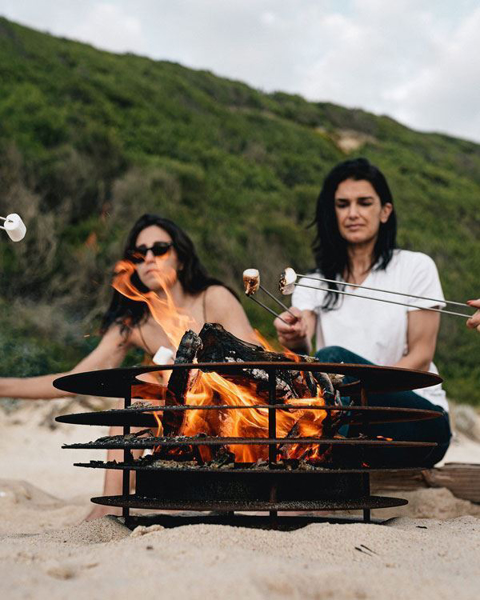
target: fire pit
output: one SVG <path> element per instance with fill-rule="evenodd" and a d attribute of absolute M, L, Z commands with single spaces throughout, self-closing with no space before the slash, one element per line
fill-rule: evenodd
<path fill-rule="evenodd" d="M 285 361 L 281 362 L 233 362 L 184 364 L 107 370 L 76 374 L 56 379 L 55 386 L 62 390 L 81 394 L 125 398 L 124 409 L 59 416 L 57 422 L 123 427 L 123 435 L 107 437 L 89 443 L 65 445 L 64 448 L 87 449 L 124 449 L 124 462 L 93 461 L 75 466 L 123 470 L 123 492 L 121 496 L 91 498 L 94 503 L 122 507 L 127 526 L 156 522 L 168 526 L 198 522 L 223 523 L 273 527 L 296 527 L 324 518 L 309 514 L 313 511 L 363 510 L 363 521 L 370 522 L 370 510 L 407 504 L 405 499 L 370 496 L 369 476 L 373 471 L 390 470 L 388 465 L 372 468 L 364 462 L 364 448 L 369 447 L 416 447 L 429 453 L 436 443 L 367 438 L 361 432 L 368 424 L 429 419 L 439 416 L 436 411 L 368 406 L 368 394 L 416 389 L 439 383 L 440 377 L 429 373 L 389 367 Z M 167 370 L 181 378 L 191 372 L 216 373 L 225 378 L 235 378 L 248 370 L 265 373 L 266 400 L 253 404 L 177 404 L 166 398 L 166 406 L 132 406 L 131 401 L 139 389 L 147 387 L 151 398 L 161 397 L 162 385 L 146 384 L 140 378 L 146 374 Z M 349 376 L 354 381 L 338 387 L 342 397 L 350 397 L 352 402 L 349 406 L 319 404 L 316 398 L 303 398 L 301 404 L 291 404 L 278 397 L 278 373 L 321 371 Z M 195 411 L 204 411 L 205 419 L 226 420 L 235 410 L 265 416 L 265 431 L 258 436 L 178 435 L 178 428 L 167 426 L 182 420 Z M 318 415 L 322 410 L 323 434 L 314 436 L 300 435 L 294 426 L 288 435 L 278 433 L 280 416 L 300 410 L 302 415 Z M 347 438 L 335 433 L 329 435 L 329 425 L 334 419 L 337 424 L 354 426 L 361 433 L 353 438 Z M 142 437 L 129 431 L 131 427 L 157 428 L 159 410 L 163 414 L 164 430 L 162 434 Z M 234 449 L 256 447 L 265 459 L 254 462 L 240 462 Z M 131 508 L 161 511 L 202 511 L 199 515 L 191 512 L 174 515 L 158 513 L 152 516 L 130 516 Z M 132 449 L 154 450 L 153 456 L 133 460 Z M 318 457 L 313 461 L 289 458 L 289 449 L 299 448 L 299 455 Z M 130 494 L 130 471 L 136 472 L 136 493 Z M 302 512 L 305 516 L 279 516 L 278 511 Z M 205 461 L 206 453 L 214 459 Z"/>

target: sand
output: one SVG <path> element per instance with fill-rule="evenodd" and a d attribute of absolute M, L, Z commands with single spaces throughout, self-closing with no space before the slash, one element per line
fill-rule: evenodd
<path fill-rule="evenodd" d="M 480 506 L 458 499 L 445 489 L 427 489 L 400 495 L 409 499 L 409 506 L 376 514 L 389 519 L 384 525 L 346 524 L 314 524 L 293 532 L 250 530 L 225 526 L 193 525 L 164 530 L 160 526 L 138 528 L 132 533 L 113 516 L 86 523 L 83 519 L 90 509 L 88 497 L 100 494 L 103 472 L 72 467 L 82 452 L 82 459 L 103 458 L 103 452 L 61 450 L 61 443 L 90 440 L 106 433 L 104 428 L 54 425 L 53 414 L 72 411 L 71 401 L 28 403 L 10 413 L 0 408 L 0 599 L 123 598 L 127 597 L 192 599 L 281 598 L 323 599 L 332 598 L 395 598 L 478 599 L 480 592 Z M 446 461 L 480 462 L 480 442 L 458 433 Z"/>

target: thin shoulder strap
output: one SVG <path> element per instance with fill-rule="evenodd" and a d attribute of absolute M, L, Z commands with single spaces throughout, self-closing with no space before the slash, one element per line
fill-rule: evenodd
<path fill-rule="evenodd" d="M 141 325 L 139 322 L 138 327 L 139 334 L 144 346 L 150 355 L 153 356 L 154 354 L 151 350 L 148 344 L 147 344 L 141 329 Z"/>

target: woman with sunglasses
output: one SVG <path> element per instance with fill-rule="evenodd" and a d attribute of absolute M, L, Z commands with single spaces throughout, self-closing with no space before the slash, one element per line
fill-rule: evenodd
<path fill-rule="evenodd" d="M 134 266 L 129 282 L 133 290 L 140 296 L 150 291 L 162 299 L 168 295 L 179 312 L 188 317 L 188 328 L 199 332 L 205 322 L 216 322 L 242 340 L 259 343 L 237 296 L 220 281 L 209 276 L 199 259 L 192 241 L 186 233 L 172 221 L 150 214 L 144 214 L 134 225 L 128 236 L 123 259 Z M 165 329 L 161 326 L 162 316 L 153 317 L 146 302 L 128 298 L 115 289 L 110 305 L 103 318 L 101 326 L 102 339 L 96 349 L 85 358 L 69 372 L 26 378 L 0 378 L 0 397 L 31 399 L 54 399 L 69 395 L 53 387 L 53 381 L 60 376 L 78 372 L 119 367 L 130 349 L 137 347 L 153 356 L 161 346 L 175 350 Z M 105 495 L 114 495 L 121 490 L 121 471 L 106 471 Z M 116 512 L 110 508 L 97 506 L 87 518 L 93 518 Z M 109 460 L 122 460 L 117 451 L 109 451 Z M 111 435 L 122 432 L 112 428 Z"/>
<path fill-rule="evenodd" d="M 162 286 L 167 286 L 169 296 L 175 306 L 194 321 L 189 328 L 198 332 L 205 322 L 216 322 L 241 339 L 258 342 L 236 295 L 218 279 L 210 277 L 199 259 L 192 241 L 184 231 L 173 222 L 155 215 L 145 214 L 135 223 L 128 236 L 123 258 L 134 264 L 135 270 L 130 281 L 141 294 L 151 290 L 164 298 L 166 291 Z M 160 346 L 170 347 L 171 343 L 165 332 L 152 316 L 146 303 L 133 300 L 115 290 L 109 307 L 103 319 L 101 330 L 105 338 L 112 330 L 122 337 L 123 345 L 121 351 L 125 353 L 125 345 L 140 347 L 153 356 Z M 167 280 L 173 272 L 173 280 Z"/>
<path fill-rule="evenodd" d="M 135 268 L 131 277 L 131 284 L 140 294 L 150 291 L 156 292 L 160 298 L 168 292 L 178 310 L 191 318 L 190 328 L 199 331 L 205 322 L 216 322 L 241 339 L 258 343 L 244 311 L 235 294 L 220 281 L 209 276 L 199 259 L 192 241 L 180 227 L 170 220 L 147 213 L 137 220 L 128 236 L 123 259 L 134 264 Z M 110 305 L 103 318 L 100 331 L 102 335 L 100 343 L 94 350 L 69 372 L 26 378 L 0 378 L 0 397 L 31 399 L 49 399 L 65 397 L 66 393 L 58 390 L 52 386 L 54 379 L 66 374 L 98 369 L 119 367 L 130 348 L 140 348 L 152 356 L 161 346 L 168 347 L 172 345 L 165 331 L 150 313 L 148 305 L 144 302 L 131 299 L 114 290 Z M 169 273 L 175 276 L 161 277 L 162 273 Z"/>

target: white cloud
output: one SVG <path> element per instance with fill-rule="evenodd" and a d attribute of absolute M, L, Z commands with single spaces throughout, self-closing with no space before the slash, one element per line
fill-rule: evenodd
<path fill-rule="evenodd" d="M 142 24 L 136 16 L 127 13 L 123 8 L 112 3 L 101 2 L 94 6 L 86 14 L 85 18 L 72 28 L 70 35 L 75 39 L 88 42 L 92 44 L 114 52 L 134 51 L 143 52 L 143 45 Z"/>
<path fill-rule="evenodd" d="M 0 0 L 0 13 L 31 26 L 60 35 L 85 41 L 105 49 L 119 52 L 130 51 L 213 71 L 220 75 L 242 80 L 267 91 L 280 90 L 304 95 L 312 100 L 330 101 L 390 115 L 413 127 L 425 130 L 437 130 L 480 140 L 480 98 L 477 90 L 480 71 L 480 11 L 477 0 L 399 0 L 392 2 L 381 0 L 142 0 L 84 0 L 78 3 L 67 0 Z"/>
<path fill-rule="evenodd" d="M 480 27 L 480 8 L 478 8 L 453 31 L 451 36 L 444 40 L 434 60 L 422 66 L 413 77 L 390 91 L 390 98 L 396 104 L 399 117 L 417 127 L 424 129 L 446 129 L 445 124 L 460 135 L 480 139 L 480 95 L 478 85 L 480 78 L 480 38 L 478 34 Z"/>

